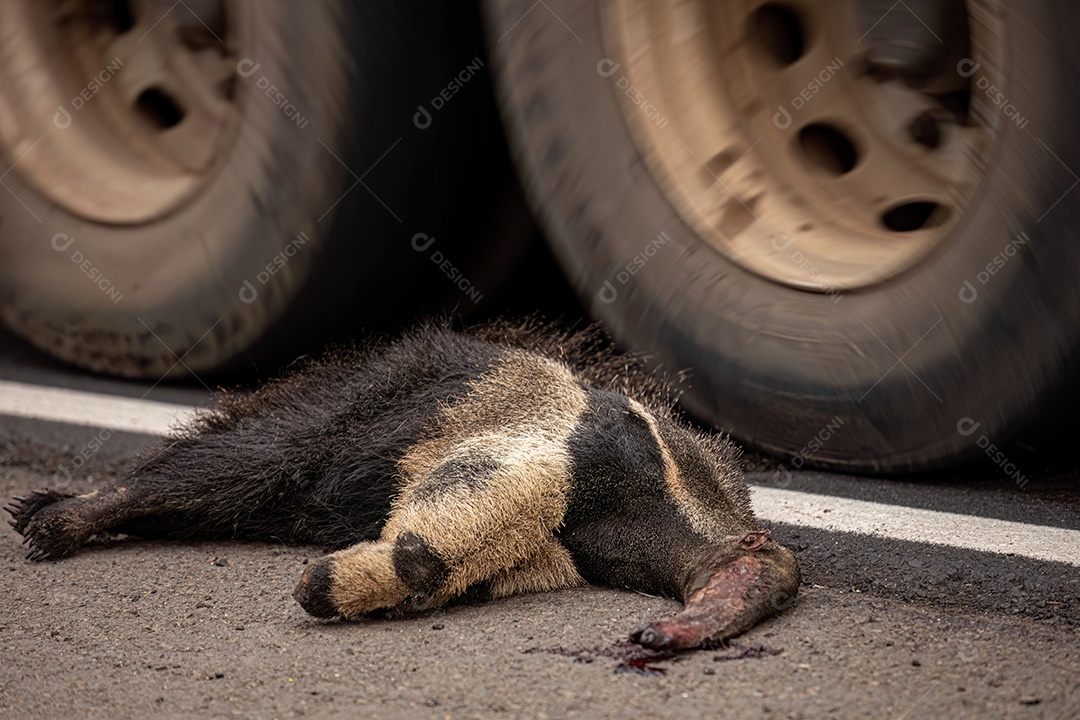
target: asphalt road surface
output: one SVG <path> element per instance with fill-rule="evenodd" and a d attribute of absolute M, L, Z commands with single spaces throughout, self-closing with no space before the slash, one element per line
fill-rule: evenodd
<path fill-rule="evenodd" d="M 1080 718 L 1080 487 L 1067 447 L 1048 460 L 1036 455 L 1018 460 L 1030 480 L 1022 489 L 989 462 L 954 474 L 884 480 L 791 471 L 756 456 L 747 462 L 758 513 L 799 556 L 804 576 L 798 600 L 786 613 L 747 632 L 728 648 L 688 652 L 671 658 L 630 658 L 622 640 L 634 625 L 676 612 L 676 603 L 623 591 L 587 588 L 446 609 L 403 620 L 319 621 L 308 617 L 291 598 L 292 586 L 319 548 L 246 543 L 112 541 L 60 562 L 30 563 L 23 559 L 19 536 L 4 525 L 0 538 L 0 718 L 132 717 L 609 718 L 761 717 L 766 718 Z M 124 462 L 209 396 L 206 388 L 140 384 L 90 377 L 61 368 L 6 335 L 0 335 L 0 497 L 45 486 L 89 491 L 116 476 Z"/>

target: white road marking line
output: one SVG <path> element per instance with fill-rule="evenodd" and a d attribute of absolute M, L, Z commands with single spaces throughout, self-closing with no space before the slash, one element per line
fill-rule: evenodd
<path fill-rule="evenodd" d="M 1060 562 L 1080 566 L 1080 531 L 975 516 L 921 509 L 773 488 L 753 487 L 753 506 L 761 520 L 822 529 L 855 533 L 985 552 L 1009 553 L 1039 560 Z M 0 380 L 0 416 L 6 415 L 162 436 L 192 419 L 195 407 Z"/>
<path fill-rule="evenodd" d="M 0 380 L 0 415 L 6 415 L 154 435 L 165 435 L 172 429 L 189 421 L 194 415 L 195 407 L 44 386 Z"/>
<path fill-rule="evenodd" d="M 753 487 L 753 504 L 758 517 L 765 522 L 779 522 L 821 529 L 856 533 L 985 552 L 1008 553 L 1039 560 L 1059 562 L 1080 566 L 1080 531 L 962 514 L 921 509 L 773 488 Z"/>

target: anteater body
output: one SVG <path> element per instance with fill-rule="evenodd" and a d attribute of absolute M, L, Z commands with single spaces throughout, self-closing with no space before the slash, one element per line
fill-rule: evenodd
<path fill-rule="evenodd" d="M 41 490 L 12 504 L 13 524 L 27 539 L 31 559 L 57 558 L 75 552 L 91 537 L 106 532 L 165 538 L 238 538 L 320 544 L 337 550 L 307 567 L 293 595 L 310 614 L 327 617 L 423 609 L 466 597 L 498 597 L 594 582 L 682 599 L 688 606 L 677 618 L 638 629 L 633 638 L 650 647 L 689 647 L 735 634 L 786 605 L 798 588 L 795 556 L 756 525 L 736 462 L 737 452 L 726 440 L 691 429 L 677 418 L 664 383 L 646 372 L 641 360 L 604 350 L 591 335 L 569 335 L 531 327 L 497 326 L 466 335 L 428 326 L 395 342 L 367 350 L 331 354 L 251 393 L 221 396 L 216 406 L 135 463 L 124 481 L 79 497 Z"/>

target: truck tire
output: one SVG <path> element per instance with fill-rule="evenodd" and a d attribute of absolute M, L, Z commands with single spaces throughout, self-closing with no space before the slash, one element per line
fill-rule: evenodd
<path fill-rule="evenodd" d="M 485 247 L 486 227 L 473 221 L 480 206 L 489 220 L 513 182 L 490 89 L 479 14 L 413 1 L 392 3 L 190 0 L 185 3 L 14 0 L 0 4 L 0 151 L 4 188 L 0 192 L 0 319 L 10 329 L 58 358 L 103 373 L 157 379 L 223 371 L 254 362 L 289 359 L 330 335 L 395 328 L 417 314 L 452 309 L 464 315 L 484 298 L 513 250 L 514 242 Z"/>
<path fill-rule="evenodd" d="M 580 297 L 624 346 L 653 354 L 656 365 L 692 376 L 681 402 L 694 416 L 765 451 L 795 458 L 790 464 L 874 472 L 901 472 L 944 465 L 1002 444 L 1045 415 L 1070 386 L 1080 346 L 1080 246 L 1077 241 L 1080 106 L 1066 89 L 1080 67 L 1080 50 L 1071 39 L 1080 28 L 1080 8 L 1063 0 L 1036 0 L 1019 4 L 971 0 L 954 16 L 928 20 L 949 52 L 928 49 L 917 58 L 892 56 L 887 34 L 911 32 L 899 12 L 859 39 L 872 17 L 859 26 L 827 3 L 724 3 L 570 0 L 487 0 L 487 28 L 497 65 L 501 106 L 526 188 L 556 254 Z M 996 448 L 992 458 L 1008 475 L 1019 472 Z"/>

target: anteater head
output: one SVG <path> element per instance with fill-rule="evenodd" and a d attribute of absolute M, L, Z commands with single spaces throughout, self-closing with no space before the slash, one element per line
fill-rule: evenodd
<path fill-rule="evenodd" d="M 655 648 L 690 647 L 734 635 L 791 604 L 799 583 L 798 565 L 792 552 L 770 538 L 755 522 L 737 460 L 737 449 L 723 438 L 698 432 L 662 411 L 654 411 L 618 393 L 590 391 L 588 408 L 579 420 L 570 442 L 573 470 L 571 499 L 561 537 L 573 555 L 583 576 L 592 581 L 675 597 L 686 603 L 686 609 L 676 619 L 640 628 L 633 636 L 636 641 Z"/>

